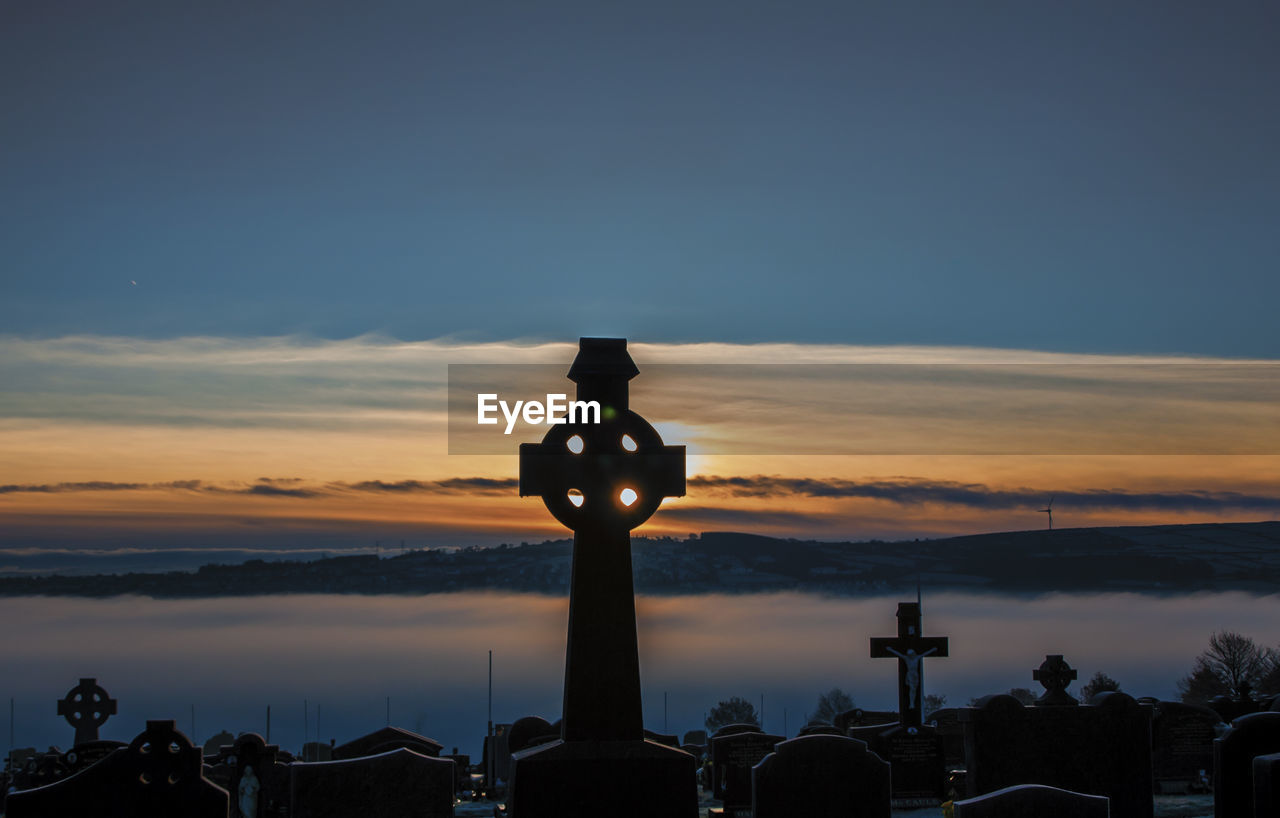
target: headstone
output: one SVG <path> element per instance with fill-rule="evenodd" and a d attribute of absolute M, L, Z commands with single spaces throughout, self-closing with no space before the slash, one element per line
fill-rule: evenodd
<path fill-rule="evenodd" d="M 1220 722 L 1218 714 L 1209 708 L 1177 702 L 1158 701 L 1154 705 L 1154 718 L 1152 726 L 1153 770 L 1154 781 L 1157 793 L 1187 793 L 1195 791 L 1207 791 L 1213 768 L 1213 745 Z"/>
<path fill-rule="evenodd" d="M 231 796 L 230 818 L 275 818 L 286 814 L 290 796 L 290 780 L 289 765 L 281 762 L 278 745 L 268 745 L 262 737 L 255 733 L 243 733 L 230 744 L 220 747 L 220 763 L 214 767 L 219 777 L 226 780 L 226 787 Z"/>
<path fill-rule="evenodd" d="M 890 766 L 869 750 L 864 742 L 842 736 L 815 734 L 782 741 L 751 770 L 753 818 L 791 818 L 795 816 L 845 816 L 853 818 L 888 818 L 890 814 Z"/>
<path fill-rule="evenodd" d="M 1214 698 L 1208 703 L 1208 707 L 1218 713 L 1223 722 L 1230 723 L 1241 716 L 1263 711 L 1267 709 L 1263 702 L 1253 699 L 1251 687 L 1246 683 L 1241 683 L 1238 695 L 1232 696 L 1221 695 Z"/>
<path fill-rule="evenodd" d="M 868 742 L 872 751 L 891 764 L 893 799 L 898 806 L 925 806 L 943 801 L 946 789 L 946 773 L 942 740 L 933 726 L 923 724 L 923 665 L 926 658 L 948 656 L 949 642 L 946 637 L 923 637 L 921 605 L 917 602 L 904 602 L 897 605 L 898 635 L 892 638 L 872 637 L 870 654 L 872 658 L 896 658 L 898 666 L 898 695 L 900 719 L 896 724 L 861 727 L 852 724 L 845 730 L 848 736 Z"/>
<path fill-rule="evenodd" d="M 98 763 L 69 778 L 48 786 L 11 794 L 6 801 L 6 818 L 62 818 L 91 815 L 95 818 L 228 818 L 229 793 L 202 777 L 202 752 L 169 721 L 148 721 L 146 730 L 124 748 L 117 749 Z"/>
<path fill-rule="evenodd" d="M 1214 786 L 1215 818 L 1247 818 L 1253 815 L 1253 759 L 1259 756 L 1280 752 L 1280 712 L 1258 712 L 1235 718 L 1228 730 L 1214 742 Z"/>
<path fill-rule="evenodd" d="M 954 802 L 954 818 L 1025 818 L 1030 815 L 1039 818 L 1109 818 L 1109 801 L 1106 797 L 1073 792 L 1045 785 L 1028 784 L 1012 786 L 970 799 Z"/>
<path fill-rule="evenodd" d="M 948 639 L 944 637 L 923 637 L 921 607 L 919 603 L 904 602 L 899 604 L 897 613 L 898 633 L 896 637 L 872 637 L 870 641 L 870 657 L 875 658 L 896 658 L 898 662 L 898 694 L 900 723 L 905 726 L 920 726 L 922 722 L 923 682 L 923 666 L 925 657 L 948 657 Z"/>
<path fill-rule="evenodd" d="M 726 818 L 738 816 L 751 817 L 752 768 L 771 752 L 778 743 L 785 741 L 785 737 L 756 731 L 745 731 L 713 736 L 710 740 L 713 782 L 713 797 L 722 801 Z"/>
<path fill-rule="evenodd" d="M 70 690 L 64 699 L 57 702 L 57 715 L 65 717 L 67 721 L 75 730 L 74 744 L 79 745 L 97 741 L 99 737 L 99 729 L 109 717 L 117 713 L 117 701 L 110 698 L 106 691 L 92 678 L 81 678 L 78 685 Z"/>
<path fill-rule="evenodd" d="M 687 744 L 706 745 L 708 738 L 707 730 L 693 730 L 685 733 L 683 739 L 683 744 Z"/>
<path fill-rule="evenodd" d="M 1082 793 L 1109 797 L 1114 814 L 1134 818 L 1152 818 L 1154 807 L 1151 756 L 1151 708 L 1118 691 L 1100 694 L 1092 705 L 1025 707 L 1010 695 L 993 696 L 980 707 L 961 709 L 959 716 L 965 732 L 967 795 L 974 797 L 1019 784 L 1040 784 Z"/>
<path fill-rule="evenodd" d="M 513 753 L 521 751 L 537 744 L 541 744 L 558 737 L 553 735 L 551 722 L 537 716 L 527 716 L 516 720 L 511 726 L 507 734 L 507 743 L 509 750 Z"/>
<path fill-rule="evenodd" d="M 1262 818 L 1266 816 L 1280 816 L 1280 753 L 1255 756 L 1253 763 L 1254 807 L 1256 818 Z"/>
<path fill-rule="evenodd" d="M 398 818 L 451 818 L 453 814 L 454 790 L 454 764 L 451 760 L 429 757 L 402 747 L 376 755 L 324 762 L 290 764 L 292 818 L 351 818 L 355 816 L 394 816 Z"/>
<path fill-rule="evenodd" d="M 959 720 L 959 708 L 944 708 L 929 714 L 928 723 L 935 728 L 943 746 L 944 763 L 949 767 L 964 767 L 964 732 Z"/>
<path fill-rule="evenodd" d="M 64 768 L 71 774 L 91 766 L 109 755 L 117 749 L 127 746 L 124 742 L 109 740 L 100 740 L 92 742 L 79 744 L 62 754 L 61 760 Z"/>
<path fill-rule="evenodd" d="M 1072 695 L 1066 692 L 1066 688 L 1078 677 L 1078 672 L 1065 661 L 1062 655 L 1048 655 L 1039 668 L 1033 671 L 1033 680 L 1040 682 L 1046 692 L 1034 703 L 1038 706 L 1077 706 L 1081 703 Z"/>
<path fill-rule="evenodd" d="M 753 733 L 764 733 L 759 725 L 751 723 L 735 723 L 719 727 L 709 738 L 706 747 L 706 762 L 709 767 L 705 770 L 706 778 L 703 782 L 705 791 L 713 793 L 716 791 L 715 758 L 715 738 L 746 732 Z"/>
<path fill-rule="evenodd" d="M 376 755 L 395 749 L 407 749 L 429 757 L 438 757 L 443 745 L 438 741 L 398 727 L 387 726 L 333 748 L 332 753 L 332 760 L 344 760 L 363 756 Z"/>
<path fill-rule="evenodd" d="M 694 759 L 688 753 L 644 739 L 630 539 L 630 531 L 652 515 L 665 497 L 685 494 L 685 448 L 665 446 L 656 429 L 629 408 L 629 381 L 639 373 L 626 350 L 626 340 L 583 338 L 568 377 L 577 384 L 576 401 L 597 402 L 600 421 L 553 424 L 540 443 L 520 446 L 520 496 L 540 496 L 552 516 L 574 532 L 561 740 L 515 753 L 508 805 L 518 818 L 597 816 L 605 803 L 613 818 L 646 818 L 657 815 L 693 818 L 698 814 Z"/>

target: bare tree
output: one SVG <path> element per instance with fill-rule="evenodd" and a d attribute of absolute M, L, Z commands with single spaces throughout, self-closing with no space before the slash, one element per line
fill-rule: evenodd
<path fill-rule="evenodd" d="M 1197 657 L 1191 673 L 1178 682 L 1178 690 L 1183 701 L 1203 703 L 1219 695 L 1240 697 L 1270 681 L 1269 677 L 1280 660 L 1280 656 L 1275 651 L 1257 644 L 1249 637 L 1231 631 L 1222 631 L 1211 634 L 1208 648 Z"/>

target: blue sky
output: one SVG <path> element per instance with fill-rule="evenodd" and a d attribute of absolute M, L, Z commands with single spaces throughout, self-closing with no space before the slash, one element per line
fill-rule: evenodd
<path fill-rule="evenodd" d="M 716 3 L 297 2 L 176 4 L 168 2 L 8 2 L 0 10 L 0 324 L 8 334 L 40 337 L 87 333 L 143 337 L 280 335 L 573 339 L 591 333 L 654 341 L 897 343 L 1276 357 L 1280 197 L 1279 9 L 1271 4 L 1134 4 Z"/>

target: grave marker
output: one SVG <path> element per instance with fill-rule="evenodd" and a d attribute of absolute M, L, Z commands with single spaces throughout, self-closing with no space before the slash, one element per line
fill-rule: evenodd
<path fill-rule="evenodd" d="M 292 818 L 351 818 L 355 816 L 394 816 L 398 818 L 453 818 L 455 765 L 451 760 L 428 757 L 408 749 L 400 748 L 375 755 L 326 762 L 296 763 L 290 765 Z"/>
<path fill-rule="evenodd" d="M 1012 786 L 974 798 L 955 802 L 954 818 L 1023 818 L 1030 815 L 1039 818 L 1109 818 L 1109 801 L 1106 797 L 1073 792 L 1045 785 L 1028 784 Z"/>
<path fill-rule="evenodd" d="M 71 816 L 91 815 L 97 818 L 227 818 L 229 805 L 228 792 L 202 777 L 202 751 L 177 729 L 173 721 L 148 721 L 146 730 L 124 748 L 117 749 L 98 763 L 74 776 L 45 787 L 10 794 L 6 802 L 6 818 L 67 818 Z"/>
<path fill-rule="evenodd" d="M 842 736 L 815 734 L 783 741 L 751 770 L 752 802 L 753 818 L 792 818 L 796 816 L 842 816 L 846 818 L 890 818 L 890 766 L 869 750 L 864 742 Z"/>
<path fill-rule="evenodd" d="M 710 740 L 713 782 L 712 795 L 723 802 L 723 815 L 727 818 L 751 818 L 752 768 L 774 750 L 775 745 L 784 741 L 786 737 L 764 733 L 758 729 L 750 731 L 740 731 L 715 735 Z"/>
<path fill-rule="evenodd" d="M 110 716 L 117 713 L 117 701 L 110 698 L 106 691 L 92 678 L 81 678 L 78 685 L 70 690 L 64 699 L 57 702 L 57 715 L 65 717 L 67 721 L 75 730 L 74 744 L 79 745 L 97 741 L 99 737 L 99 729 Z"/>
<path fill-rule="evenodd" d="M 1091 705 L 1025 707 L 1010 695 L 991 696 L 979 707 L 960 709 L 959 716 L 965 735 L 966 785 L 970 798 L 1018 784 L 1040 784 L 1110 798 L 1112 812 L 1131 818 L 1151 818 L 1154 810 L 1152 770 L 1151 729 L 1152 708 L 1118 691 L 1099 694 Z M 1072 673 L 1051 661 L 1048 675 L 1041 673 L 1052 689 L 1063 690 Z"/>
<path fill-rule="evenodd" d="M 920 603 L 902 602 L 897 606 L 898 635 L 894 637 L 872 637 L 870 641 L 870 658 L 898 658 L 899 720 L 904 726 L 920 726 L 922 722 L 923 678 L 923 660 L 932 657 L 940 658 L 948 656 L 948 637 L 924 637 L 922 633 L 922 614 Z"/>
<path fill-rule="evenodd" d="M 582 422 L 553 425 L 539 444 L 523 444 L 520 449 L 520 496 L 539 496 L 553 516 L 574 532 L 561 739 L 514 754 L 508 806 L 517 818 L 573 818 L 597 815 L 605 803 L 614 817 L 697 816 L 697 796 L 692 755 L 644 739 L 630 539 L 630 531 L 650 517 L 664 498 L 685 494 L 685 455 L 683 446 L 666 446 L 657 431 L 629 407 L 629 381 L 639 373 L 622 339 L 583 338 L 568 377 L 577 384 L 576 401 L 597 401 L 602 408 L 599 423 Z"/>
<path fill-rule="evenodd" d="M 1226 732 L 1214 742 L 1214 788 L 1215 818 L 1248 818 L 1253 815 L 1253 759 L 1259 756 L 1280 752 L 1280 712 L 1258 712 L 1236 718 Z"/>

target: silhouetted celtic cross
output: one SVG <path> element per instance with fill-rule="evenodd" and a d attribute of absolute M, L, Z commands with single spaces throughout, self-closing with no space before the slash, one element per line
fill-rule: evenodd
<path fill-rule="evenodd" d="M 1045 661 L 1033 673 L 1033 679 L 1041 683 L 1047 692 L 1036 702 L 1043 705 L 1062 704 L 1074 705 L 1080 703 L 1065 690 L 1078 676 L 1078 672 L 1065 661 L 1062 655 L 1047 655 Z"/>
<path fill-rule="evenodd" d="M 630 542 L 630 531 L 650 517 L 665 497 L 685 494 L 685 447 L 664 445 L 653 426 L 628 408 L 628 382 L 639 373 L 622 339 L 583 338 L 568 377 L 577 384 L 577 400 L 599 402 L 599 421 L 554 425 L 540 443 L 520 445 L 520 496 L 540 496 L 555 518 L 574 531 L 562 731 L 564 741 L 644 741 Z"/>
<path fill-rule="evenodd" d="M 575 532 L 588 528 L 602 528 L 629 531 L 650 518 L 665 497 L 685 495 L 685 446 L 665 446 L 658 432 L 643 418 L 628 408 L 628 382 L 639 373 L 627 352 L 625 339 L 584 338 L 568 376 L 577 384 L 577 401 L 597 401 L 600 405 L 600 423 L 568 423 L 552 426 L 541 443 L 520 445 L 520 496 L 539 496 L 556 519 Z"/>
<path fill-rule="evenodd" d="M 57 715 L 64 716 L 69 724 L 75 729 L 75 744 L 79 745 L 99 740 L 98 730 L 117 710 L 117 701 L 110 698 L 105 690 L 92 678 L 82 678 L 77 686 L 69 691 L 64 699 L 57 702 Z"/>

